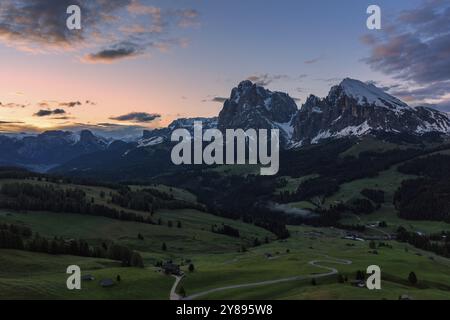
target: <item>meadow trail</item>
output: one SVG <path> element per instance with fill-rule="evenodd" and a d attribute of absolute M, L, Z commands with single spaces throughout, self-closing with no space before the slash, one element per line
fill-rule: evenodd
<path fill-rule="evenodd" d="M 181 278 L 177 278 L 172 289 L 170 296 L 171 300 L 194 300 L 213 293 L 229 290 L 235 289 L 255 287 L 295 281 L 307 279 L 317 279 L 334 275 L 338 275 L 338 269 L 322 265 L 321 263 L 326 263 L 348 265 L 352 264 L 353 261 L 334 258 L 327 256 L 327 259 L 316 260 L 312 260 L 308 262 L 311 265 L 323 269 L 328 270 L 329 272 L 318 274 L 302 275 L 274 280 L 264 281 L 244 284 L 234 285 L 212 289 L 191 295 L 181 299 L 179 295 L 171 293 L 175 292 L 176 288 L 181 280 Z"/>
<path fill-rule="evenodd" d="M 183 278 L 185 276 L 173 276 L 175 277 L 175 281 L 171 289 L 170 294 L 169 296 L 170 300 L 182 300 L 182 298 L 178 293 L 177 295 L 176 290 L 179 284 Z"/>

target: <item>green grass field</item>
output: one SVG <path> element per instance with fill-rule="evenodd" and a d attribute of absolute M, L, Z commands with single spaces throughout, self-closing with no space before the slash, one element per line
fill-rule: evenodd
<path fill-rule="evenodd" d="M 314 260 L 328 260 L 320 264 L 335 268 L 350 280 L 354 279 L 357 270 L 365 270 L 370 265 L 379 265 L 382 270 L 382 291 L 372 291 L 353 287 L 348 283 L 338 283 L 336 275 L 318 279 L 315 286 L 308 280 L 303 280 L 216 292 L 202 297 L 206 299 L 396 299 L 404 293 L 416 299 L 450 299 L 450 261 L 391 240 L 392 249 L 380 248 L 377 255 L 370 253 L 368 242 L 354 242 L 341 239 L 345 232 L 332 228 L 290 227 L 291 236 L 288 240 L 274 241 L 274 236 L 264 229 L 238 221 L 226 219 L 195 210 L 161 210 L 155 213 L 154 219 L 162 219 L 162 225 L 153 225 L 115 220 L 102 217 L 62 213 L 38 212 L 15 212 L 0 210 L 0 223 L 18 224 L 31 227 L 34 232 L 46 237 L 82 238 L 94 245 L 106 240 L 122 244 L 140 252 L 145 262 L 146 268 L 122 268 L 118 262 L 104 259 L 61 256 L 10 250 L 0 250 L 0 299 L 167 299 L 175 278 L 163 275 L 154 265 L 157 261 L 170 259 L 180 264 L 186 275 L 182 282 L 183 287 L 189 295 L 227 286 L 274 280 L 298 276 L 309 276 L 327 271 L 309 263 Z M 339 198 L 350 199 L 366 187 L 376 188 L 381 186 L 392 197 L 393 192 L 405 177 L 391 169 L 372 179 L 359 180 L 342 186 L 339 194 L 326 200 L 330 203 Z M 426 232 L 441 231 L 443 224 L 432 222 L 407 222 L 399 220 L 390 207 L 384 206 L 375 214 L 360 217 L 357 223 L 385 220 L 389 225 L 388 231 L 393 230 L 397 224 Z M 66 289 L 66 267 L 73 264 L 79 265 L 83 273 L 94 275 L 95 281 L 82 283 L 82 291 L 70 291 Z M 109 206 L 108 195 L 112 190 L 96 187 L 81 187 L 97 201 Z M 227 224 L 239 230 L 241 238 L 235 238 L 211 232 L 211 225 Z M 159 190 L 172 192 L 177 199 L 196 201 L 195 196 L 183 190 L 156 185 Z M 117 275 L 121 276 L 122 281 L 111 288 L 101 288 L 98 281 L 107 278 L 116 279 Z M 410 271 L 416 272 L 420 283 L 413 287 L 407 280 Z M 252 247 L 253 238 L 264 240 L 266 236 L 273 241 L 257 247 Z M 331 258 L 351 260 L 351 265 L 336 264 Z M 189 272 L 187 259 L 195 265 L 195 272 Z M 168 251 L 161 250 L 163 241 L 168 246 Z M 356 216 L 347 216 L 348 222 L 353 222 Z M 143 240 L 138 240 L 138 233 L 144 236 Z M 240 252 L 243 244 L 248 251 Z M 173 226 L 169 227 L 167 221 L 173 221 Z M 102 192 L 106 193 L 107 197 L 101 197 Z M 176 227 L 179 220 L 182 228 Z M 35 181 L 31 183 L 47 183 Z"/>
<path fill-rule="evenodd" d="M 224 219 L 193 210 L 180 210 L 160 213 L 164 220 L 181 221 L 183 227 L 178 229 L 175 222 L 171 229 L 166 225 L 151 225 L 133 222 L 128 222 L 101 217 L 83 215 L 42 212 L 16 213 L 0 211 L 0 222 L 23 225 L 30 227 L 41 235 L 47 237 L 62 236 L 66 238 L 78 238 L 87 240 L 90 244 L 100 244 L 104 239 L 122 243 L 136 250 L 146 253 L 153 253 L 169 255 L 181 255 L 198 252 L 212 252 L 223 253 L 238 250 L 242 244 L 250 245 L 255 237 L 263 239 L 267 236 L 271 237 L 270 233 L 260 228 L 237 221 Z M 242 238 L 232 238 L 224 235 L 211 233 L 211 224 L 221 225 L 223 222 L 239 229 Z M 161 248 L 163 241 L 167 246 L 169 251 L 163 252 Z M 144 235 L 144 240 L 138 240 L 138 234 Z"/>
<path fill-rule="evenodd" d="M 392 204 L 393 197 L 396 191 L 401 185 L 402 181 L 409 179 L 413 179 L 418 177 L 403 174 L 397 171 L 397 167 L 393 166 L 392 168 L 382 172 L 376 177 L 357 180 L 347 183 L 341 185 L 339 191 L 330 197 L 326 199 L 325 205 L 335 204 L 341 201 L 344 202 L 357 198 L 363 198 L 360 192 L 365 189 L 373 189 L 385 191 L 385 201 Z"/>
<path fill-rule="evenodd" d="M 308 263 L 313 260 L 329 260 L 321 264 L 337 268 L 341 274 L 352 280 L 358 270 L 365 270 L 370 265 L 380 265 L 382 272 L 382 291 L 372 291 L 352 287 L 349 283 L 339 284 L 335 275 L 317 280 L 317 285 L 313 286 L 309 280 L 302 280 L 250 288 L 229 290 L 207 295 L 201 299 L 396 299 L 405 293 L 415 299 L 450 299 L 450 261 L 396 242 L 391 242 L 393 249 L 381 248 L 378 255 L 369 254 L 368 242 L 351 242 L 340 239 L 342 233 L 338 230 L 303 227 L 290 227 L 292 237 L 286 241 L 278 241 L 250 249 L 246 252 L 212 253 L 192 253 L 189 257 L 195 265 L 195 271 L 190 273 L 185 265 L 182 269 L 188 274 L 181 283 L 189 295 L 220 287 L 270 280 L 302 275 L 313 275 L 325 271 Z M 0 250 L 0 298 L 5 299 L 21 298 L 56 299 L 167 299 L 174 279 L 157 272 L 156 268 L 149 266 L 143 269 L 129 268 L 120 268 L 118 263 L 109 260 L 66 256 L 57 256 L 9 250 Z M 72 264 L 80 265 L 84 274 L 92 274 L 97 280 L 83 284 L 83 290 L 75 292 L 65 290 L 65 269 Z M 101 288 L 98 283 L 99 279 L 110 278 L 115 279 L 118 273 L 123 280 L 112 288 Z M 416 272 L 420 282 L 415 286 L 410 285 L 407 280 L 410 271 Z M 352 260 L 352 265 L 343 265 L 330 262 L 331 257 Z M 273 258 L 266 258 L 267 253 L 271 254 Z"/>
<path fill-rule="evenodd" d="M 340 221 L 345 224 L 360 224 L 367 225 L 376 224 L 377 222 L 384 221 L 388 224 L 388 227 L 382 230 L 393 233 L 401 226 L 410 231 L 424 233 L 428 234 L 433 233 L 439 233 L 443 231 L 450 231 L 450 224 L 437 221 L 419 221 L 407 220 L 399 218 L 395 211 L 393 204 L 385 204 L 376 212 L 372 214 L 355 216 L 357 215 L 347 215 Z"/>
<path fill-rule="evenodd" d="M 321 259 L 327 260 L 329 257 L 352 260 L 352 265 L 341 265 L 330 262 L 322 264 L 337 268 L 341 274 L 353 279 L 357 270 L 364 270 L 371 265 L 380 265 L 382 272 L 382 291 L 373 291 L 353 287 L 348 283 L 341 284 L 337 282 L 337 277 L 333 276 L 317 280 L 317 286 L 313 286 L 310 280 L 303 280 L 251 288 L 227 290 L 208 295 L 202 298 L 211 299 L 397 299 L 401 295 L 406 294 L 416 299 L 450 299 L 450 275 L 448 271 L 450 261 L 415 249 L 408 245 L 392 242 L 393 249 L 384 248 L 379 250 L 379 255 L 370 254 L 367 242 L 355 242 L 348 246 L 349 241 L 340 239 L 340 232 L 327 229 L 318 229 L 303 227 L 291 227 L 292 236 L 288 241 L 277 242 L 251 250 L 247 253 L 225 261 L 218 259 L 197 260 L 198 274 L 189 274 L 183 283 L 188 295 L 219 287 L 265 280 L 273 280 L 298 275 L 309 275 L 315 273 L 323 273 L 324 271 L 308 264 L 310 260 Z M 417 286 L 411 286 L 406 279 L 413 270 L 421 280 Z M 263 255 L 268 252 L 274 254 L 274 259 L 268 259 Z M 220 270 L 219 274 L 213 270 Z"/>
<path fill-rule="evenodd" d="M 173 282 L 173 278 L 157 272 L 156 268 L 121 268 L 119 263 L 104 259 L 75 257 L 71 256 L 52 256 L 44 254 L 0 249 L 0 299 L 135 299 L 168 299 L 169 292 Z M 66 270 L 69 265 L 79 265 L 84 275 L 89 274 L 95 277 L 94 281 L 82 282 L 82 289 L 71 291 L 67 289 L 66 284 L 67 277 Z M 118 274 L 121 278 L 121 282 L 110 288 L 102 288 L 98 282 L 103 279 L 111 279 L 115 280 Z"/>
<path fill-rule="evenodd" d="M 164 192 L 173 196 L 175 199 L 188 201 L 189 202 L 193 202 L 193 203 L 197 202 L 197 196 L 183 189 L 176 188 L 163 185 L 158 184 L 160 185 L 150 186 L 131 186 L 129 187 L 133 190 L 138 190 L 150 188 L 151 189 L 155 189 L 159 191 Z"/>
<path fill-rule="evenodd" d="M 295 192 L 302 183 L 308 180 L 318 177 L 318 175 L 314 174 L 310 175 L 309 175 L 298 178 L 294 178 L 286 176 L 281 177 L 281 179 L 285 179 L 287 182 L 286 186 L 279 188 L 275 190 L 274 194 L 278 194 L 282 192 Z"/>
<path fill-rule="evenodd" d="M 252 174 L 256 175 L 260 173 L 260 166 L 258 165 L 252 165 L 247 164 L 243 165 L 221 165 L 214 168 L 208 170 L 219 173 L 223 175 L 231 175 L 229 176 L 237 175 L 241 176 L 244 175 L 248 175 Z"/>
<path fill-rule="evenodd" d="M 374 137 L 365 137 L 360 141 L 350 148 L 341 154 L 341 157 L 352 156 L 357 157 L 360 153 L 368 151 L 381 152 L 401 148 L 407 148 L 407 146 L 403 146 L 373 138 Z"/>

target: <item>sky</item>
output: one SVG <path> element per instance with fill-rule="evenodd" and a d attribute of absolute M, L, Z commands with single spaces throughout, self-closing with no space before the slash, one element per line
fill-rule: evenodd
<path fill-rule="evenodd" d="M 108 135 L 138 135 L 142 130 L 165 126 L 175 119 L 183 117 L 206 117 L 217 116 L 230 92 L 240 81 L 249 79 L 270 89 L 290 93 L 300 107 L 310 94 L 326 96 L 331 87 L 347 77 L 373 82 L 411 105 L 431 105 L 443 111 L 450 111 L 450 0 L 401 0 L 395 1 L 331 0 L 105 0 L 1 0 L 0 5 L 0 132 L 35 132 L 58 129 L 71 130 L 88 129 Z M 374 4 L 381 8 L 382 30 L 369 30 L 366 25 L 368 6 Z M 81 30 L 69 30 L 66 25 L 67 7 L 75 4 L 81 8 Z"/>

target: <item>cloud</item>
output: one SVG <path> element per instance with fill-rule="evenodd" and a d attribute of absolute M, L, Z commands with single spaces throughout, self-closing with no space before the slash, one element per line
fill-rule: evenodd
<path fill-rule="evenodd" d="M 0 121 L 0 132 L 3 133 L 14 133 L 21 132 L 36 133 L 40 131 L 39 128 L 36 127 L 32 125 L 29 125 L 19 121 Z"/>
<path fill-rule="evenodd" d="M 220 97 L 216 96 L 218 97 L 213 97 L 211 100 L 212 102 L 223 103 L 227 100 L 229 99 L 225 97 Z"/>
<path fill-rule="evenodd" d="M 284 204 L 273 203 L 269 203 L 268 205 L 271 209 L 276 211 L 285 213 L 286 214 L 300 216 L 304 218 L 309 218 L 318 217 L 316 216 L 318 215 L 311 211 L 303 209 L 294 208 L 288 205 Z"/>
<path fill-rule="evenodd" d="M 152 122 L 162 117 L 158 114 L 151 114 L 143 112 L 133 112 L 127 114 L 115 117 L 110 117 L 111 120 L 120 121 L 130 122 L 143 123 Z"/>
<path fill-rule="evenodd" d="M 25 122 L 15 121 L 0 121 L 1 126 L 2 125 L 7 124 L 22 124 Z"/>
<path fill-rule="evenodd" d="M 72 108 L 77 106 L 81 106 L 83 104 L 79 101 L 72 101 L 70 102 L 61 102 L 60 101 L 59 106 L 64 107 L 68 107 Z"/>
<path fill-rule="evenodd" d="M 334 77 L 332 78 L 322 78 L 314 79 L 317 81 L 321 81 L 327 83 L 329 85 L 331 85 L 336 84 L 342 81 L 344 79 L 339 77 Z"/>
<path fill-rule="evenodd" d="M 450 81 L 444 81 L 440 82 L 435 82 L 429 85 L 424 85 L 426 86 L 410 89 L 412 88 L 405 88 L 399 85 L 395 86 L 388 87 L 390 92 L 395 95 L 402 96 L 408 96 L 417 100 L 438 99 L 444 96 L 450 92 Z"/>
<path fill-rule="evenodd" d="M 130 0 L 91 1 L 87 0 L 8 0 L 0 2 L 0 40 L 24 50 L 69 49 L 82 43 L 94 33 L 100 31 L 99 27 L 106 21 L 106 17 L 112 14 L 117 10 L 129 4 Z M 68 16 L 66 10 L 71 5 L 77 5 L 81 7 L 83 28 L 75 33 L 66 27 L 66 20 Z"/>
<path fill-rule="evenodd" d="M 438 104 L 434 105 L 434 109 L 435 108 L 441 111 L 445 112 L 450 113 L 450 98 L 445 99 L 441 100 Z"/>
<path fill-rule="evenodd" d="M 178 26 L 179 26 L 183 28 L 198 27 L 200 26 L 199 17 L 200 15 L 198 11 L 193 9 L 186 9 L 184 10 L 178 10 L 174 13 L 179 17 Z"/>
<path fill-rule="evenodd" d="M 25 108 L 26 106 L 27 105 L 15 103 L 4 103 L 0 102 L 0 107 L 3 108 Z"/>
<path fill-rule="evenodd" d="M 287 75 L 281 74 L 277 74 L 273 75 L 265 73 L 266 74 L 258 74 L 250 76 L 247 79 L 260 86 L 267 86 L 273 82 L 279 80 L 287 80 L 291 78 Z"/>
<path fill-rule="evenodd" d="M 40 110 L 36 113 L 35 112 L 34 116 L 39 117 L 45 117 L 55 115 L 59 115 L 66 114 L 66 111 L 62 109 L 57 109 L 51 110 L 49 109 L 43 110 L 44 109 Z"/>
<path fill-rule="evenodd" d="M 114 61 L 123 59 L 128 58 L 134 57 L 140 54 L 142 51 L 138 46 L 132 43 L 120 43 L 113 46 L 107 49 L 104 49 L 96 53 L 88 54 L 82 61 L 96 63 L 94 62 L 109 63 L 114 62 Z"/>
<path fill-rule="evenodd" d="M 401 90 L 395 90 L 391 92 L 405 99 L 415 99 L 427 104 L 427 99 L 444 99 L 450 92 L 450 6 L 449 1 L 439 0 L 423 1 L 419 8 L 401 12 L 396 18 L 396 24 L 390 27 L 384 32 L 380 32 L 378 36 L 371 34 L 365 36 L 360 40 L 371 48 L 371 55 L 363 60 L 373 69 L 388 75 L 413 89 Z"/>
<path fill-rule="evenodd" d="M 178 30 L 200 25 L 198 12 L 194 9 L 162 8 L 150 5 L 148 0 L 52 0 L 1 0 L 0 5 L 0 42 L 21 50 L 41 53 L 56 50 L 71 50 L 78 51 L 82 62 L 97 63 L 114 62 L 144 54 L 149 50 L 165 48 L 159 51 L 167 51 L 174 46 L 184 47 L 188 42 L 176 35 Z M 82 30 L 69 30 L 66 26 L 67 15 L 66 10 L 71 5 L 79 5 L 82 11 Z M 87 49 L 91 52 L 86 54 Z"/>
<path fill-rule="evenodd" d="M 314 64 L 320 61 L 321 59 L 320 57 L 316 57 L 318 58 L 314 58 L 309 60 L 304 61 L 305 64 Z"/>
<path fill-rule="evenodd" d="M 96 103 L 90 100 L 86 100 L 83 102 L 79 100 L 70 101 L 66 101 L 44 100 L 45 101 L 38 102 L 37 105 L 38 107 L 47 109 L 53 107 L 65 107 L 72 108 L 85 105 L 92 105 L 90 106 L 96 105 Z"/>
<path fill-rule="evenodd" d="M 137 137 L 141 137 L 144 130 L 149 130 L 150 128 L 146 126 L 134 125 L 126 125 L 110 123 L 98 123 L 94 124 L 86 123 L 74 123 L 66 125 L 60 126 L 59 129 L 72 131 L 77 132 L 83 130 L 91 130 L 94 134 L 109 138 L 134 141 Z"/>
<path fill-rule="evenodd" d="M 59 117 L 53 117 L 50 119 L 55 120 L 71 120 L 75 119 L 74 117 L 66 116 L 63 116 Z"/>
<path fill-rule="evenodd" d="M 229 98 L 225 97 L 224 97 L 216 95 L 208 95 L 207 97 L 202 100 L 202 102 L 206 103 L 209 102 L 213 102 L 217 103 L 222 104 Z"/>

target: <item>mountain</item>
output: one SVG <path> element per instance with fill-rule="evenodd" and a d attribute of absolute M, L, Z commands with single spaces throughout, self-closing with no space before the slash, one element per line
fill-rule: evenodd
<path fill-rule="evenodd" d="M 172 132 L 178 129 L 185 129 L 189 131 L 191 135 L 193 135 L 194 127 L 194 122 L 201 122 L 204 130 L 212 129 L 217 128 L 218 117 L 210 118 L 198 118 L 181 118 L 174 121 L 166 128 L 162 128 L 151 130 L 145 130 L 141 139 L 138 140 L 138 147 L 145 147 L 157 145 L 166 142 L 170 142 Z"/>
<path fill-rule="evenodd" d="M 0 135 L 0 163 L 3 165 L 18 165 L 40 171 L 45 170 L 56 165 L 62 164 L 81 155 L 99 151 L 106 150 L 109 144 L 108 140 L 96 136 L 87 130 L 76 133 L 65 131 L 47 131 L 37 135 Z"/>
<path fill-rule="evenodd" d="M 258 129 L 280 129 L 281 145 L 287 145 L 291 139 L 293 131 L 292 121 L 298 110 L 296 103 L 288 94 L 279 92 L 272 92 L 247 80 L 240 83 L 237 87 L 232 90 L 230 98 L 225 101 L 223 108 L 219 115 L 218 122 L 218 128 L 223 131 L 227 129 L 242 129 L 246 130 L 251 128 Z"/>
<path fill-rule="evenodd" d="M 316 143 L 323 139 L 350 136 L 360 136 L 375 132 L 402 133 L 417 135 L 431 132 L 450 133 L 450 120 L 447 114 L 438 111 L 430 108 L 422 107 L 412 108 L 405 103 L 381 90 L 372 84 L 350 79 L 345 79 L 339 85 L 332 88 L 326 98 L 321 99 L 311 94 L 293 120 L 294 131 L 292 139 L 292 145 L 297 146 Z"/>
<path fill-rule="evenodd" d="M 186 129 L 192 134 L 195 121 L 201 121 L 204 129 L 218 128 L 223 131 L 227 129 L 280 129 L 281 146 L 285 149 L 294 149 L 312 144 L 317 144 L 323 140 L 332 138 L 359 137 L 370 135 L 383 139 L 394 136 L 415 141 L 426 141 L 428 132 L 439 135 L 450 133 L 450 120 L 447 114 L 427 107 L 411 107 L 372 84 L 346 78 L 339 85 L 332 87 L 327 97 L 321 98 L 311 95 L 299 110 L 293 99 L 287 93 L 273 92 L 249 81 L 242 81 L 231 93 L 218 117 L 214 118 L 196 118 L 175 120 L 167 127 L 143 132 L 142 137 L 131 142 L 117 140 L 112 141 L 99 137 L 88 131 L 76 133 L 61 131 L 50 131 L 37 135 L 0 135 L 0 165 L 18 165 L 39 171 L 46 171 L 51 168 L 55 168 L 52 172 L 77 175 L 95 175 L 101 172 L 101 176 L 106 178 L 117 175 L 131 179 L 138 177 L 143 179 L 164 173 L 168 170 L 179 170 L 170 163 L 170 151 L 173 144 L 170 140 L 172 132 L 177 129 Z"/>

